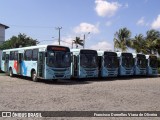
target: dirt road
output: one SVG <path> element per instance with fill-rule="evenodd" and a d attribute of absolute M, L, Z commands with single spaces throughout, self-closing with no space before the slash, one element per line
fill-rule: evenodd
<path fill-rule="evenodd" d="M 68 81 L 58 81 L 57 83 L 51 82 L 46 82 L 44 81 L 36 83 L 24 78 L 16 77 L 11 78 L 7 76 L 0 74 L 0 110 L 3 111 L 11 111 L 9 110 L 16 111 L 160 111 L 160 77 L 154 78 L 133 78 L 129 79 L 121 78 L 105 80 L 100 80 L 96 79 L 92 80 L 85 80 L 74 81 L 76 80 Z M 119 119 L 117 118 L 107 118 L 110 119 Z M 101 119 L 106 119 L 104 118 L 98 118 Z M 57 119 L 59 118 L 54 118 Z M 95 119 L 97 118 L 92 118 Z M 159 118 L 154 118 L 157 119 Z"/>

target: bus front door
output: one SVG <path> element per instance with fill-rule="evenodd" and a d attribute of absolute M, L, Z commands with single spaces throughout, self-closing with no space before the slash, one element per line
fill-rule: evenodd
<path fill-rule="evenodd" d="M 4 69 L 5 72 L 8 73 L 9 67 L 9 54 L 6 54 L 5 56 Z"/>
<path fill-rule="evenodd" d="M 44 69 L 45 62 L 44 64 L 45 58 L 45 52 L 39 52 L 38 57 L 38 70 L 37 68 L 38 72 L 38 77 L 44 77 L 44 71 L 45 67 Z"/>
<path fill-rule="evenodd" d="M 17 74 L 20 74 L 21 76 L 22 72 L 22 63 L 23 57 L 23 53 L 18 53 L 18 57 L 17 66 L 18 69 Z"/>

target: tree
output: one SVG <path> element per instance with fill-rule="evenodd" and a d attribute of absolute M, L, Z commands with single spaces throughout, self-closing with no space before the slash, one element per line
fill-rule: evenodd
<path fill-rule="evenodd" d="M 79 45 L 83 46 L 84 45 L 83 40 L 80 39 L 80 37 L 76 37 L 75 41 L 74 39 L 73 42 L 75 45 L 76 43 L 76 48 L 78 48 L 78 44 Z"/>
<path fill-rule="evenodd" d="M 5 41 L 1 46 L 0 44 L 0 48 L 1 50 L 6 49 L 17 48 L 22 47 L 33 46 L 38 44 L 39 43 L 35 38 L 35 40 L 30 37 L 26 36 L 28 35 L 22 34 L 21 33 L 17 36 L 12 36 L 9 40 Z"/>
<path fill-rule="evenodd" d="M 141 34 L 137 35 L 130 41 L 130 48 L 134 49 L 136 52 L 137 53 L 145 53 L 146 54 L 147 53 L 146 48 L 146 44 L 145 37 Z"/>
<path fill-rule="evenodd" d="M 127 51 L 127 47 L 130 46 L 131 33 L 130 30 L 129 30 L 126 28 L 121 28 L 123 29 L 119 29 L 119 31 L 115 33 L 114 42 L 114 48 L 115 48 L 119 49 L 123 52 Z"/>
<path fill-rule="evenodd" d="M 156 30 L 151 29 L 153 30 L 148 30 L 146 33 L 146 47 L 147 53 L 152 54 L 154 54 L 159 53 L 160 55 L 160 49 L 159 51 L 160 43 L 160 32 Z"/>

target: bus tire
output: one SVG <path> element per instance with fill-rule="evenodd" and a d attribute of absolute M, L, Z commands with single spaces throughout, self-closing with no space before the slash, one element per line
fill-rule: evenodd
<path fill-rule="evenodd" d="M 36 71 L 32 71 L 31 77 L 32 79 L 32 81 L 37 82 L 38 82 L 38 80 L 37 76 Z"/>
<path fill-rule="evenodd" d="M 11 77 L 15 76 L 13 74 L 12 68 L 10 68 L 9 71 L 9 76 Z"/>

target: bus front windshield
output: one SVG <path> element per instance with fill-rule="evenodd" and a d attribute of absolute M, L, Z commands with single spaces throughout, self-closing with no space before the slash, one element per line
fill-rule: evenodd
<path fill-rule="evenodd" d="M 117 56 L 113 56 L 105 55 L 104 58 L 104 66 L 106 66 L 108 68 L 117 68 L 118 66 L 118 61 Z"/>
<path fill-rule="evenodd" d="M 47 54 L 47 65 L 51 67 L 59 68 L 63 68 L 70 67 L 71 61 L 71 56 L 70 52 L 58 51 L 48 51 Z"/>
<path fill-rule="evenodd" d="M 158 66 L 158 62 L 156 57 L 152 57 L 154 58 L 150 58 L 150 66 L 154 68 L 157 68 Z"/>
<path fill-rule="evenodd" d="M 98 66 L 97 59 L 97 54 L 81 54 L 80 56 L 80 60 L 81 66 L 85 67 L 86 68 L 94 68 Z"/>
<path fill-rule="evenodd" d="M 137 57 L 137 65 L 141 68 L 146 68 L 146 58 L 144 57 Z"/>
<path fill-rule="evenodd" d="M 122 56 L 122 66 L 128 68 L 132 68 L 134 64 L 133 61 L 134 61 L 132 56 L 129 56 L 125 55 L 127 56 Z"/>

